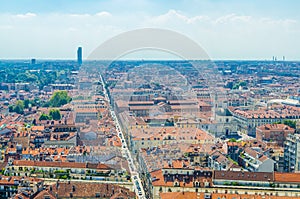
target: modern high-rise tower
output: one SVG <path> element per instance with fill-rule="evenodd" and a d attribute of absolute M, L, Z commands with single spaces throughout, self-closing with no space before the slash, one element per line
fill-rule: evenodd
<path fill-rule="evenodd" d="M 77 52 L 77 62 L 80 66 L 82 63 L 82 47 L 78 47 Z"/>
<path fill-rule="evenodd" d="M 35 65 L 36 63 L 36 59 L 32 58 L 34 59 L 31 59 L 31 65 Z"/>

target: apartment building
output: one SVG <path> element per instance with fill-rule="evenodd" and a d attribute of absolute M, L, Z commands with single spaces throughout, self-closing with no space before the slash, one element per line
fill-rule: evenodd
<path fill-rule="evenodd" d="M 289 106 L 284 105 L 284 106 L 275 107 L 267 109 L 251 110 L 244 110 L 232 107 L 229 107 L 228 110 L 230 111 L 234 118 L 238 123 L 238 130 L 245 132 L 252 136 L 255 136 L 255 133 L 256 127 L 263 125 L 270 124 L 277 122 L 282 122 L 285 120 L 290 120 L 298 122 L 300 119 L 300 109 L 299 107 L 295 107 Z"/>
<path fill-rule="evenodd" d="M 286 125 L 282 124 L 265 124 L 267 125 L 263 125 L 256 128 L 256 136 L 257 140 L 262 141 L 272 142 L 276 142 L 279 146 L 283 146 L 284 142 L 289 134 L 293 134 L 295 131 L 294 129 Z"/>
<path fill-rule="evenodd" d="M 239 157 L 239 164 L 243 166 L 246 170 L 253 172 L 269 172 L 274 171 L 274 164 L 275 164 L 274 160 L 273 160 L 269 158 L 260 151 L 257 150 L 259 149 L 249 148 L 251 147 L 246 147 Z"/>
<path fill-rule="evenodd" d="M 129 142 L 133 152 L 136 153 L 142 148 L 150 148 L 162 145 L 175 143 L 178 142 L 182 142 L 192 144 L 215 144 L 215 139 L 213 136 L 206 132 L 197 128 L 186 128 L 166 127 L 162 128 L 158 127 L 149 127 L 151 128 L 136 129 L 132 129 Z"/>
<path fill-rule="evenodd" d="M 286 139 L 284 146 L 284 170 L 288 172 L 295 172 L 300 171 L 300 135 L 298 134 L 289 134 Z"/>

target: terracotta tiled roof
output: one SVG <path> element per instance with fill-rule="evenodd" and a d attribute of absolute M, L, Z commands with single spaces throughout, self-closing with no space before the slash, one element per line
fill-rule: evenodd
<path fill-rule="evenodd" d="M 28 196 L 22 193 L 19 193 L 14 196 L 12 197 L 15 199 L 22 199 L 20 198 L 25 199 L 30 199 L 29 194 Z M 43 199 L 44 199 L 44 198 L 43 197 Z"/>
<path fill-rule="evenodd" d="M 226 193 L 228 194 L 220 193 L 206 193 L 211 196 L 211 199 L 297 199 L 300 197 L 284 196 L 275 196 L 261 195 L 257 195 L 251 194 L 253 195 L 245 194 L 236 194 Z M 203 193 L 197 192 L 199 193 L 193 192 L 168 192 L 164 193 L 160 193 L 160 198 L 163 199 L 205 199 L 205 193 Z"/>
<path fill-rule="evenodd" d="M 128 104 L 129 106 L 144 105 L 152 105 L 155 103 L 152 101 L 129 101 Z"/>
<path fill-rule="evenodd" d="M 264 124 L 266 125 L 262 125 L 258 127 L 257 128 L 261 130 L 294 130 L 294 129 L 284 124 Z"/>
<path fill-rule="evenodd" d="M 283 173 L 275 172 L 274 176 L 275 180 L 275 182 L 293 183 L 300 183 L 300 173 Z"/>
<path fill-rule="evenodd" d="M 180 140 L 193 140 L 197 141 L 201 140 L 206 142 L 210 142 L 210 143 L 214 142 L 214 137 L 210 134 L 200 129 L 196 128 L 188 128 L 168 127 L 163 127 L 165 128 L 157 127 L 150 127 L 152 128 L 140 129 L 133 129 L 132 128 L 131 133 L 133 137 L 133 140 L 138 140 L 147 139 L 151 140 L 158 139 L 162 140 L 164 139 L 168 139 L 169 136 L 179 141 Z"/>
<path fill-rule="evenodd" d="M 253 158 L 258 160 L 262 162 L 263 162 L 269 159 L 269 158 L 261 153 L 260 153 L 249 147 L 246 147 L 244 151 L 246 152 L 244 153 L 246 153 Z"/>
<path fill-rule="evenodd" d="M 200 197 L 199 199 L 205 198 L 204 197 L 204 193 L 188 192 L 169 192 L 165 193 L 160 193 L 160 198 L 163 199 L 198 199 L 196 198 Z"/>
<path fill-rule="evenodd" d="M 43 126 L 34 126 L 30 129 L 33 131 L 42 131 L 46 128 Z"/>
<path fill-rule="evenodd" d="M 44 167 L 51 167 L 70 168 L 89 168 L 90 165 L 95 165 L 93 164 L 82 163 L 76 162 L 55 162 L 41 161 L 37 161 L 19 160 L 15 160 L 13 163 L 14 165 L 19 166 Z M 111 170 L 112 168 L 106 165 L 107 164 L 98 163 L 96 169 L 98 169 Z M 95 168 L 95 166 L 92 166 L 92 168 Z"/>
<path fill-rule="evenodd" d="M 52 194 L 54 193 L 52 193 L 47 190 L 43 190 L 35 196 L 34 199 L 45 199 L 45 198 L 47 195 L 49 199 L 56 199 L 56 197 Z"/>
<path fill-rule="evenodd" d="M 214 171 L 214 179 L 219 180 L 224 180 L 249 181 L 269 181 L 273 182 L 274 180 L 274 178 L 273 173 L 269 172 L 249 172 L 231 171 Z"/>
<path fill-rule="evenodd" d="M 117 185 L 111 184 L 89 183 L 78 183 L 73 182 L 71 183 L 57 183 L 52 186 L 52 191 L 50 192 L 57 194 L 58 198 L 69 198 L 71 194 L 74 198 L 96 198 L 97 194 L 99 198 L 116 198 L 116 197 L 120 192 L 124 199 L 129 199 L 137 198 L 136 197 L 135 193 L 126 188 Z"/>
<path fill-rule="evenodd" d="M 159 186 L 174 187 L 174 181 L 179 182 L 180 187 L 194 187 L 193 181 L 192 179 L 185 183 L 182 181 L 178 181 L 178 179 L 176 179 L 172 181 L 165 181 L 162 170 L 160 170 L 162 169 L 151 172 L 150 174 L 153 180 L 152 183 L 153 186 Z M 212 179 L 211 177 L 196 177 L 195 176 L 194 181 L 198 181 L 198 182 L 202 183 L 205 181 L 210 183 L 211 185 Z"/>
<path fill-rule="evenodd" d="M 243 199 L 297 199 L 300 197 L 283 196 L 276 196 L 258 195 L 240 194 L 232 194 L 226 193 L 228 194 L 218 193 L 213 193 L 211 199 Z"/>

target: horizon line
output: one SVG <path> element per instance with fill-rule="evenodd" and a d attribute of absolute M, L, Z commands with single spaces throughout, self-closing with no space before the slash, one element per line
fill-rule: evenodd
<path fill-rule="evenodd" d="M 109 59 L 83 59 L 83 62 L 102 61 L 260 61 L 279 62 L 300 62 L 300 59 L 287 59 L 283 60 L 261 59 L 235 59 L 231 58 L 225 59 L 171 59 L 151 58 L 133 58 L 131 59 L 119 59 L 115 60 Z M 32 59 L 43 61 L 72 61 L 77 62 L 77 59 L 71 58 L 28 58 L 30 59 L 22 58 L 0 58 L 0 61 L 31 61 Z"/>

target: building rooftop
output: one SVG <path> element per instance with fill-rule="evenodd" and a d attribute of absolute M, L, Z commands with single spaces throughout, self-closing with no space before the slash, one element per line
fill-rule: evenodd
<path fill-rule="evenodd" d="M 219 180 L 224 180 L 243 181 L 268 181 L 272 182 L 274 181 L 274 177 L 272 172 L 253 172 L 227 171 L 214 171 L 214 179 Z"/>

